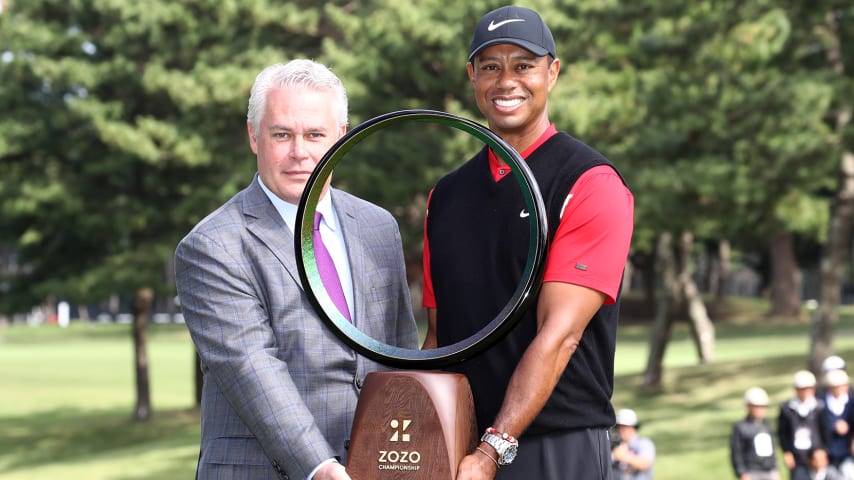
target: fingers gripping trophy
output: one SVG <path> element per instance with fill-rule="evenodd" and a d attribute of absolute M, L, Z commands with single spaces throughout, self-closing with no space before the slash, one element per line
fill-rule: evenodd
<path fill-rule="evenodd" d="M 455 479 L 460 459 L 474 451 L 479 441 L 487 441 L 503 454 L 499 459 L 509 463 L 515 455 L 516 440 L 487 432 L 478 438 L 471 390 L 465 375 L 437 370 L 466 360 L 484 351 L 501 339 L 513 328 L 536 295 L 543 272 L 548 232 L 545 207 L 533 175 L 519 155 L 512 147 L 484 126 L 449 113 L 429 110 L 404 110 L 390 113 L 371 119 L 352 129 L 331 148 L 317 165 L 304 190 L 297 210 L 297 226 L 300 234 L 294 236 L 298 268 L 303 286 L 316 311 L 335 334 L 360 354 L 398 370 L 370 373 L 362 388 L 355 415 L 348 454 L 347 472 L 355 480 L 396 479 L 418 480 Z M 358 329 L 338 309 L 322 281 L 313 239 L 313 221 L 322 189 L 337 164 L 352 148 L 369 135 L 400 122 L 430 122 L 452 127 L 475 137 L 487 145 L 510 166 L 521 189 L 529 219 L 530 237 L 527 262 L 515 293 L 495 318 L 470 337 L 451 345 L 428 350 L 411 350 L 379 342 Z"/>

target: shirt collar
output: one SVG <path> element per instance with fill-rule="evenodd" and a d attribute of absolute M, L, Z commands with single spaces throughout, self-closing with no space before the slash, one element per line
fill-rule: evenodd
<path fill-rule="evenodd" d="M 490 170 L 495 181 L 498 181 L 506 176 L 511 170 L 510 166 L 502 163 L 492 149 L 493 148 L 488 148 L 488 157 Z M 520 156 L 524 159 L 526 159 L 538 148 L 550 138 L 557 133 L 557 129 L 553 123 L 540 135 L 536 141 L 522 152 L 520 152 Z"/>
<path fill-rule="evenodd" d="M 285 223 L 292 233 L 295 231 L 295 227 L 298 205 L 287 202 L 283 200 L 273 193 L 263 182 L 259 175 L 258 182 L 264 192 L 270 200 Z M 333 231 L 337 230 L 337 225 L 331 202 L 331 195 L 325 194 L 319 201 L 316 210 L 323 215 L 323 222 Z"/>

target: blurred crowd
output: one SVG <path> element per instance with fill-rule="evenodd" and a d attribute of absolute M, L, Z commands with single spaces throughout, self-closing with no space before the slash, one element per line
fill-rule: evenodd
<path fill-rule="evenodd" d="M 854 459 L 852 455 L 852 394 L 844 359 L 838 356 L 830 356 L 823 362 L 820 380 L 808 370 L 797 371 L 792 378 L 793 395 L 779 405 L 775 435 L 770 421 L 766 418 L 769 405 L 769 397 L 766 391 L 758 386 L 748 389 L 743 397 L 747 416 L 733 425 L 730 443 L 731 461 L 736 477 L 740 480 L 780 480 L 782 476 L 778 469 L 777 451 L 782 452 L 782 463 L 788 471 L 790 480 L 854 480 Z"/>
<path fill-rule="evenodd" d="M 767 416 L 770 403 L 768 392 L 758 386 L 750 387 L 744 394 L 745 417 L 733 424 L 730 439 L 730 458 L 735 477 L 741 480 L 854 480 L 854 406 L 852 390 L 844 359 L 835 355 L 829 357 L 823 362 L 819 378 L 807 369 L 794 372 L 791 383 L 792 395 L 777 406 L 776 424 Z M 640 424 L 637 413 L 629 408 L 617 411 L 616 427 L 612 437 L 612 463 L 615 480 L 652 480 L 656 452 L 654 441 L 639 434 Z M 779 464 L 787 471 L 780 472 Z"/>

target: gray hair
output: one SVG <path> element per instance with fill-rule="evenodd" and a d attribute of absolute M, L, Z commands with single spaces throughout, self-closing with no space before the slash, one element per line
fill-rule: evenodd
<path fill-rule="evenodd" d="M 284 64 L 275 64 L 266 68 L 258 74 L 252 87 L 248 104 L 247 120 L 256 132 L 259 128 L 259 124 L 266 106 L 268 92 L 273 88 L 289 86 L 299 86 L 321 90 L 331 90 L 338 98 L 334 106 L 339 126 L 346 126 L 348 122 L 348 101 L 346 91 L 341 80 L 324 65 L 307 59 L 297 59 Z"/>

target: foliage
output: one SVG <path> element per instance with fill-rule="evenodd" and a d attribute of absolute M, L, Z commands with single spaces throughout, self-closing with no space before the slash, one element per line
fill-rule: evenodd
<path fill-rule="evenodd" d="M 642 228 L 693 230 L 700 238 L 732 241 L 742 249 L 762 248 L 767 239 L 780 232 L 798 232 L 811 239 L 819 239 L 826 228 L 827 215 L 815 215 L 816 209 L 828 211 L 822 196 L 833 186 L 834 168 L 838 159 L 825 118 L 834 92 L 818 71 L 807 70 L 788 57 L 794 41 L 794 29 L 805 28 L 784 10 L 761 2 L 735 3 L 695 2 L 659 15 L 646 31 L 637 34 L 640 97 L 648 112 L 631 150 L 629 164 L 638 181 L 637 189 L 651 196 L 639 204 L 638 215 Z"/>
<path fill-rule="evenodd" d="M 325 27 L 322 12 L 306 7 L 312 2 L 224 1 L 198 0 L 182 2 L 160 1 L 132 3 L 115 0 L 87 1 L 44 0 L 12 3 L 0 17 L 4 53 L 0 71 L 0 108 L 5 112 L 0 124 L 0 243 L 16 250 L 24 270 L 17 273 L 0 301 L 3 310 L 25 309 L 49 296 L 80 302 L 97 302 L 113 292 L 131 292 L 143 286 L 154 286 L 161 294 L 171 291 L 169 261 L 177 241 L 205 214 L 251 181 L 254 165 L 244 132 L 246 100 L 254 76 L 262 67 L 295 54 L 316 55 L 320 47 L 319 33 Z"/>
<path fill-rule="evenodd" d="M 111 294 L 153 285 L 160 295 L 172 293 L 169 262 L 175 244 L 194 223 L 250 181 L 255 167 L 244 134 L 245 104 L 254 75 L 266 65 L 303 55 L 327 63 L 345 82 L 350 96 L 351 126 L 389 111 L 414 108 L 443 110 L 482 122 L 464 70 L 472 28 L 480 15 L 504 2 L 479 0 L 449 8 L 443 1 L 395 2 L 388 0 L 313 1 L 157 0 L 136 5 L 115 0 L 12 2 L 0 16 L 0 109 L 0 247 L 17 252 L 20 269 L 1 281 L 0 309 L 22 310 L 51 296 L 78 302 L 94 302 Z M 728 240 L 741 252 L 764 250 L 767 239 L 781 232 L 795 233 L 805 245 L 823 242 L 829 215 L 828 195 L 835 189 L 839 152 L 854 139 L 854 126 L 836 132 L 833 116 L 854 97 L 849 66 L 840 76 L 827 60 L 834 50 L 847 66 L 852 56 L 852 6 L 832 0 L 662 2 L 658 1 L 539 0 L 525 4 L 540 11 L 555 35 L 562 69 L 550 99 L 550 116 L 557 126 L 596 147 L 617 164 L 636 196 L 635 251 L 651 251 L 655 235 L 662 230 L 692 230 L 700 241 Z M 335 184 L 390 208 L 400 219 L 410 265 L 420 262 L 421 225 L 427 193 L 436 180 L 480 148 L 470 136 L 433 124 L 418 124 L 385 130 L 356 147 L 336 169 Z"/>

